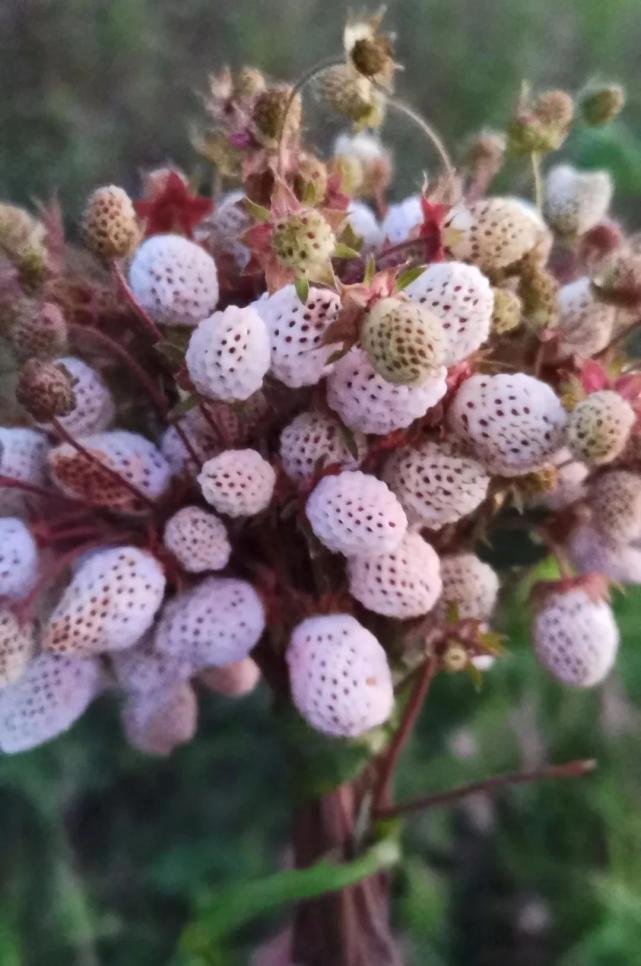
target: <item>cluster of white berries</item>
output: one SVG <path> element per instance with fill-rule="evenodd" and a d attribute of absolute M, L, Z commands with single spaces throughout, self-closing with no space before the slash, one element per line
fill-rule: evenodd
<path fill-rule="evenodd" d="M 272 212 L 262 209 L 262 236 L 253 221 L 261 207 L 235 191 L 186 235 L 139 224 L 126 194 L 112 186 L 94 193 L 82 230 L 102 259 L 124 259 L 117 274 L 129 304 L 164 342 L 141 357 L 161 419 L 133 404 L 101 356 L 90 363 L 57 347 L 44 378 L 31 372 L 17 399 L 29 401 L 29 385 L 37 389 L 39 414 L 51 403 L 51 418 L 36 420 L 27 404 L 17 426 L 0 430 L 0 750 L 23 751 L 61 734 L 103 692 L 118 693 L 128 742 L 149 754 L 166 754 L 193 737 L 197 727 L 198 689 L 242 696 L 264 677 L 287 684 L 285 692 L 309 726 L 331 737 L 352 738 L 389 721 L 399 672 L 432 656 L 441 670 L 486 670 L 494 659 L 500 575 L 487 560 L 496 518 L 536 519 L 537 534 L 575 570 L 536 597 L 532 641 L 540 663 L 563 684 L 586 688 L 602 681 L 616 658 L 619 634 L 602 585 L 608 581 L 641 583 L 641 452 L 638 422 L 641 376 L 623 370 L 610 345 L 630 323 L 630 270 L 612 269 L 612 257 L 635 255 L 604 221 L 612 193 L 608 175 L 558 166 L 546 174 L 542 212 L 518 198 L 487 196 L 434 205 L 416 194 L 389 206 L 381 221 L 362 199 L 336 191 L 335 178 L 357 172 L 361 187 L 389 170 L 390 157 L 377 139 L 363 133 L 338 139 L 331 181 L 323 164 L 306 154 L 299 181 L 315 174 L 296 202 L 296 178 Z M 558 283 L 551 253 L 570 239 L 575 260 Z M 121 365 L 129 350 L 126 339 L 113 361 Z M 341 238 L 360 244 L 361 260 Z M 624 291 L 609 292 L 624 277 Z"/>

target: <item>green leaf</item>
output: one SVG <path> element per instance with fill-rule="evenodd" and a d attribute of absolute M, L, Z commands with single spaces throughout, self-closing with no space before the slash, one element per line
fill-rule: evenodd
<path fill-rule="evenodd" d="M 333 258 L 339 258 L 348 259 L 360 257 L 358 251 L 351 247 L 341 242 L 337 242 L 333 254 Z"/>
<path fill-rule="evenodd" d="M 395 287 L 397 291 L 401 291 L 408 286 L 426 270 L 426 265 L 420 265 L 408 269 L 400 274 L 397 278 Z"/>
<path fill-rule="evenodd" d="M 256 221 L 263 222 L 269 221 L 271 217 L 270 211 L 265 207 L 256 203 L 247 197 L 243 198 L 243 204 L 248 212 Z"/>
<path fill-rule="evenodd" d="M 262 914 L 289 903 L 295 903 L 345 889 L 382 871 L 390 869 L 400 861 L 400 846 L 396 836 L 389 836 L 380 840 L 352 861 L 341 863 L 330 858 L 324 859 L 309 868 L 284 870 L 254 881 L 243 881 L 220 892 L 210 894 L 203 903 L 197 919 L 184 930 L 179 943 L 180 955 L 200 957 L 202 962 L 216 962 L 220 951 L 220 941 L 233 931 Z"/>
<path fill-rule="evenodd" d="M 342 423 L 340 423 L 340 428 L 341 434 L 348 449 L 351 456 L 357 461 L 359 460 L 360 456 L 359 449 L 353 432 L 346 426 Z"/>
<path fill-rule="evenodd" d="M 164 357 L 170 364 L 174 368 L 178 368 L 183 364 L 185 355 L 185 348 L 172 342 L 166 341 L 155 342 L 153 349 Z"/>
<path fill-rule="evenodd" d="M 374 255 L 370 254 L 367 258 L 366 266 L 363 280 L 365 285 L 370 285 L 376 273 L 376 260 Z"/>
<path fill-rule="evenodd" d="M 195 394 L 190 394 L 178 402 L 167 415 L 170 422 L 184 415 L 198 405 L 199 401 L 199 397 Z"/>
<path fill-rule="evenodd" d="M 308 279 L 301 277 L 295 279 L 294 284 L 296 292 L 301 303 L 306 304 L 309 294 L 309 288 L 310 288 Z"/>

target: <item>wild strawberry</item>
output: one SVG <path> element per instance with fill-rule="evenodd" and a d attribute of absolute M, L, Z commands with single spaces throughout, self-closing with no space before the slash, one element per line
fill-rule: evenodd
<path fill-rule="evenodd" d="M 616 317 L 615 308 L 600 301 L 595 295 L 591 281 L 588 277 L 581 277 L 573 282 L 561 287 L 558 294 L 558 307 L 559 311 L 558 326 L 558 356 L 562 358 L 571 355 L 576 354 L 584 358 L 589 358 L 601 352 L 609 343 L 612 335 Z"/>
<path fill-rule="evenodd" d="M 399 546 L 407 528 L 407 519 L 399 501 L 384 482 L 371 475 L 356 471 L 344 471 L 336 475 L 324 477 L 316 486 L 307 501 L 306 513 L 315 535 L 330 551 L 342 553 L 346 556 L 374 556 L 395 550 Z"/>
<path fill-rule="evenodd" d="M 435 604 L 441 592 L 440 564 L 438 556 L 432 547 L 416 532 L 409 530 L 395 550 L 373 557 L 351 557 L 347 566 L 350 594 L 369 610 L 382 615 L 402 620 L 421 616 L 429 612 Z"/>
<path fill-rule="evenodd" d="M 391 245 L 399 244 L 407 240 L 414 235 L 416 229 L 423 223 L 423 213 L 419 195 L 413 195 L 398 203 L 390 205 L 381 224 L 381 233 L 384 239 Z"/>
<path fill-rule="evenodd" d="M 391 715 L 394 699 L 391 676 L 385 652 L 374 636 L 353 617 L 345 613 L 307 618 L 294 629 L 286 654 L 293 700 L 300 714 L 317 731 L 335 737 L 354 737 L 384 723 Z"/>
<path fill-rule="evenodd" d="M 626 543 L 641 539 L 641 476 L 624 470 L 610 470 L 596 477 L 589 487 L 589 503 L 594 527 L 615 542 Z"/>
<path fill-rule="evenodd" d="M 296 137 L 301 126 L 302 104 L 300 94 L 296 93 L 292 99 L 292 88 L 286 84 L 274 84 L 259 92 L 254 102 L 252 116 L 252 122 L 255 136 L 259 143 L 268 148 L 275 148 L 282 134 L 285 140 L 289 141 Z"/>
<path fill-rule="evenodd" d="M 0 607 L 0 689 L 12 684 L 20 678 L 31 660 L 36 648 L 35 637 L 35 629 L 32 623 L 21 623 L 10 609 L 6 607 Z"/>
<path fill-rule="evenodd" d="M 154 647 L 159 653 L 173 656 L 189 662 L 195 671 L 212 666 L 225 666 L 245 658 L 258 642 L 265 628 L 264 608 L 258 595 L 249 582 L 234 578 L 207 577 L 190 590 L 178 594 L 164 607 L 154 635 Z"/>
<path fill-rule="evenodd" d="M 178 235 L 169 234 L 152 236 L 142 243 L 134 255 L 129 272 L 129 283 L 136 299 L 155 321 L 161 324 L 193 326 L 211 314 L 218 302 L 219 288 L 216 264 L 209 254 L 200 246 Z"/>
<path fill-rule="evenodd" d="M 467 206 L 466 213 L 468 217 L 467 223 L 462 219 L 463 228 L 452 231 L 448 246 L 453 257 L 461 261 L 467 261 L 477 265 L 482 272 L 491 272 L 505 268 L 519 261 L 536 247 L 541 237 L 541 228 L 537 220 L 521 203 L 518 199 L 491 197 L 473 202 Z M 459 214 L 455 208 L 451 217 L 456 218 Z"/>
<path fill-rule="evenodd" d="M 581 523 L 571 532 L 565 547 L 569 559 L 579 574 L 598 573 L 617 583 L 626 584 L 641 584 L 641 549 L 631 544 L 615 541 L 601 530 L 597 529 L 593 523 Z"/>
<path fill-rule="evenodd" d="M 124 546 L 101 550 L 91 555 L 76 571 L 51 615 L 43 631 L 42 648 L 54 654 L 81 657 L 132 647 L 144 634 L 151 624 L 163 598 L 165 587 L 165 578 L 161 566 L 152 555 L 135 547 Z"/>
<path fill-rule="evenodd" d="M 560 235 L 569 236 L 583 235 L 604 218 L 610 205 L 613 188 L 609 174 L 604 171 L 581 172 L 568 165 L 559 165 L 549 170 L 545 183 L 544 216 L 549 225 Z"/>
<path fill-rule="evenodd" d="M 442 324 L 436 316 L 424 307 L 403 299 L 395 298 L 384 298 L 377 302 L 367 314 L 361 330 L 361 342 L 375 371 L 387 381 L 395 384 L 418 385 L 437 374 L 445 361 L 446 343 Z"/>
<path fill-rule="evenodd" d="M 145 754 L 164 757 L 170 754 L 179 746 L 192 740 L 196 732 L 197 724 L 197 700 L 194 690 L 188 682 L 182 682 L 172 687 L 146 694 L 131 694 L 122 708 L 123 727 L 128 744 Z"/>
<path fill-rule="evenodd" d="M 190 662 L 179 655 L 173 655 L 162 653 L 155 647 L 152 630 L 145 635 L 139 643 L 122 651 L 114 652 L 110 655 L 112 668 L 119 685 L 125 693 L 148 694 L 164 690 L 190 678 L 192 674 L 192 668 Z"/>
<path fill-rule="evenodd" d="M 426 440 L 417 447 L 398 448 L 389 458 L 384 469 L 384 478 L 403 506 L 410 521 L 418 523 L 437 531 L 447 524 L 454 523 L 476 510 L 486 497 L 490 478 L 481 463 L 460 451 L 450 443 Z"/>
<path fill-rule="evenodd" d="M 160 497 L 167 489 L 171 475 L 169 466 L 163 456 L 151 442 L 138 434 L 122 430 L 113 431 L 81 437 L 78 442 L 97 462 L 109 468 L 131 484 L 138 492 L 152 501 Z M 69 496 L 84 500 L 95 506 L 107 508 L 125 513 L 136 513 L 146 510 L 145 504 L 124 485 L 69 443 L 64 443 L 52 449 L 49 454 L 49 466 L 52 478 L 59 490 Z"/>
<path fill-rule="evenodd" d="M 250 656 L 225 666 L 206 668 L 199 675 L 199 680 L 212 692 L 229 697 L 241 697 L 253 691 L 260 680 L 261 675 L 258 665 Z"/>
<path fill-rule="evenodd" d="M 253 304 L 267 326 L 271 341 L 271 371 L 275 378 L 292 388 L 315 384 L 332 369 L 328 361 L 341 344 L 324 344 L 324 336 L 327 329 L 337 319 L 341 305 L 339 296 L 330 290 L 311 286 L 307 300 L 303 305 L 300 300 L 293 285 L 287 285 L 267 298 Z"/>
<path fill-rule="evenodd" d="M 423 416 L 440 401 L 447 391 L 445 367 L 417 386 L 393 385 L 374 371 L 364 350 L 355 346 L 337 362 L 327 381 L 327 403 L 349 428 L 355 431 L 385 435 L 395 430 L 406 428 L 416 419 Z"/>
<path fill-rule="evenodd" d="M 84 712 L 99 691 L 102 683 L 99 661 L 92 659 L 76 659 L 45 653 L 34 658 L 19 679 L 0 692 L 0 750 L 6 753 L 15 753 L 28 750 L 51 740 L 69 729 Z"/>
<path fill-rule="evenodd" d="M 490 473 L 509 477 L 523 475 L 541 467 L 559 447 L 566 421 L 566 414 L 558 398 L 546 383 L 523 373 L 516 374 L 474 375 L 463 383 L 456 394 L 448 414 L 450 426 L 456 435 L 470 446 L 475 456 L 482 461 Z"/>
<path fill-rule="evenodd" d="M 271 502 L 276 479 L 275 470 L 254 448 L 253 449 L 227 450 L 209 460 L 204 464 L 198 477 L 198 482 L 205 500 L 219 512 L 232 517 L 253 516 L 265 510 Z"/>
<path fill-rule="evenodd" d="M 224 523 L 215 515 L 197 506 L 185 506 L 175 513 L 168 521 L 165 527 L 163 539 L 164 545 L 176 558 L 183 569 L 190 573 L 200 573 L 210 570 L 221 570 L 227 565 L 231 552 L 231 548 Z"/>
<path fill-rule="evenodd" d="M 215 313 L 198 324 L 191 337 L 185 358 L 190 377 L 196 389 L 205 397 L 229 402 L 246 400 L 260 388 L 270 364 L 270 343 L 268 331 L 262 319 L 252 306 L 241 308 L 230 306 L 223 311 Z"/>
<path fill-rule="evenodd" d="M 447 620 L 449 607 L 454 607 L 459 619 L 472 619 L 484 622 L 490 618 L 495 606 L 499 588 L 499 580 L 493 569 L 472 553 L 463 552 L 441 556 L 441 569 L 442 591 L 435 614 L 441 620 Z"/>
<path fill-rule="evenodd" d="M 617 627 L 610 607 L 603 601 L 596 600 L 580 585 L 567 590 L 549 591 L 537 608 L 533 626 L 533 640 L 535 652 L 540 662 L 551 675 L 562 683 L 574 687 L 590 687 L 601 683 L 610 672 L 618 650 L 619 638 Z"/>
<path fill-rule="evenodd" d="M 444 330 L 446 342 L 445 365 L 451 365 L 465 359 L 479 348 L 488 339 L 492 318 L 494 297 L 489 281 L 475 266 L 457 262 L 441 262 L 432 264 L 405 289 L 406 295 L 423 306 L 440 319 Z"/>
<path fill-rule="evenodd" d="M 44 486 L 46 475 L 46 464 L 48 445 L 46 437 L 42 433 L 29 429 L 0 427 L 0 474 L 35 486 Z M 13 514 L 20 515 L 29 504 L 29 496 L 17 489 L 11 489 L 0 485 L 0 511 L 4 514 Z"/>
<path fill-rule="evenodd" d="M 13 517 L 2 517 L 0 521 L 0 598 L 5 597 L 16 599 L 25 597 L 36 582 L 38 571 L 38 553 L 36 544 L 29 530 L 20 519 Z"/>
<path fill-rule="evenodd" d="M 135 210 L 130 198 L 124 190 L 114 185 L 97 188 L 90 196 L 82 215 L 81 232 L 86 246 L 98 257 L 106 260 L 122 258 L 128 256 L 139 240 L 140 232 Z"/>
<path fill-rule="evenodd" d="M 61 425 L 74 436 L 78 436 L 104 432 L 114 420 L 115 410 L 114 401 L 110 391 L 99 373 L 79 358 L 67 356 L 56 360 L 70 375 L 75 404 L 69 413 L 59 417 Z M 42 428 L 50 428 L 46 425 Z"/>
<path fill-rule="evenodd" d="M 282 218 L 275 223 L 272 238 L 272 248 L 279 261 L 286 267 L 291 269 L 299 276 L 311 279 L 318 279 L 322 277 L 334 252 L 336 241 L 331 225 L 317 209 L 309 208 Z"/>
<path fill-rule="evenodd" d="M 284 471 L 291 480 L 298 482 L 311 478 L 321 467 L 337 465 L 345 469 L 356 469 L 366 452 L 366 443 L 362 434 L 354 434 L 351 448 L 346 436 L 346 432 L 338 421 L 322 412 L 307 411 L 299 414 L 283 429 L 280 439 L 280 456 Z"/>
<path fill-rule="evenodd" d="M 590 465 L 602 465 L 611 462 L 623 452 L 636 419 L 634 411 L 630 403 L 615 391 L 601 390 L 590 394 L 575 407 L 569 417 L 567 431 L 567 444 L 574 456 Z"/>

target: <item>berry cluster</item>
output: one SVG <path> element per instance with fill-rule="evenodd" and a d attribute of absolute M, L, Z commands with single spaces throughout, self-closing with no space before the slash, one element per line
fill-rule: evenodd
<path fill-rule="evenodd" d="M 503 575 L 488 555 L 495 532 L 507 529 L 558 561 L 560 576 L 533 593 L 532 643 L 540 663 L 563 684 L 586 688 L 602 681 L 614 663 L 619 635 L 606 597 L 609 581 L 641 583 L 641 376 L 626 360 L 625 343 L 641 314 L 641 248 L 607 215 L 613 189 L 608 174 L 552 164 L 542 176 L 540 158 L 561 146 L 574 117 L 574 99 L 558 90 L 520 101 L 505 137 L 485 130 L 456 171 L 435 135 L 445 172 L 407 199 L 387 202 L 393 155 L 373 131 L 396 106 L 413 116 L 391 93 L 395 67 L 390 44 L 375 28 L 354 33 L 344 60 L 319 72 L 311 85 L 323 105 L 353 124 L 323 161 L 301 140 L 301 91 L 249 69 L 213 76 L 206 104 L 209 121 L 195 145 L 234 190 L 212 199 L 195 195 L 180 170 L 150 171 L 136 202 L 116 186 L 101 187 L 88 198 L 79 236 L 93 260 L 62 237 L 59 220 L 3 205 L 0 225 L 2 337 L 17 371 L 9 425 L 0 432 L 0 750 L 16 753 L 49 740 L 68 728 L 97 696 L 108 691 L 119 701 L 126 740 L 146 753 L 164 755 L 196 733 L 199 689 L 241 696 L 263 679 L 315 729 L 338 739 L 359 736 L 391 719 L 398 687 L 429 657 L 438 671 L 487 671 L 501 650 L 493 621 Z M 533 159 L 538 204 L 487 192 L 506 152 Z M 587 91 L 582 109 L 588 123 L 605 123 L 623 105 L 620 87 Z"/>

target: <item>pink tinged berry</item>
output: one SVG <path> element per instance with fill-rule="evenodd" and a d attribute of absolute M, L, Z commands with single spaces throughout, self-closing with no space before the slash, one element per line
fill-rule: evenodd
<path fill-rule="evenodd" d="M 276 475 L 272 466 L 254 448 L 253 449 L 227 450 L 207 461 L 203 466 L 198 478 L 198 482 L 205 500 L 219 512 L 231 517 L 253 516 L 265 510 L 271 502 L 276 479 Z"/>
<path fill-rule="evenodd" d="M 327 381 L 327 401 L 330 408 L 336 412 L 344 424 L 352 430 L 370 434 L 385 435 L 395 430 L 406 428 L 417 419 L 422 417 L 442 399 L 447 390 L 446 378 L 447 372 L 444 367 L 417 386 L 391 384 L 374 370 L 364 350 L 355 346 L 337 362 Z"/>
<path fill-rule="evenodd" d="M 604 171 L 591 171 L 581 172 L 568 165 L 558 165 L 550 170 L 546 178 L 543 212 L 547 222 L 558 234 L 571 237 L 584 234 L 595 226 L 606 216 L 612 196 L 613 186 L 609 174 Z"/>
<path fill-rule="evenodd" d="M 241 697 L 253 692 L 261 677 L 259 667 L 252 658 L 247 657 L 241 660 L 225 666 L 205 668 L 199 675 L 199 680 L 212 692 L 228 697 Z"/>
<path fill-rule="evenodd" d="M 384 723 L 390 717 L 394 700 L 391 675 L 385 652 L 374 636 L 353 617 L 345 614 L 309 617 L 294 629 L 286 655 L 293 701 L 300 714 L 317 731 L 333 737 L 354 737 Z"/>
<path fill-rule="evenodd" d="M 127 693 L 146 695 L 166 689 L 192 677 L 192 668 L 190 662 L 178 655 L 163 653 L 155 647 L 153 630 L 150 630 L 136 645 L 123 651 L 115 652 L 111 655 L 111 665 L 120 688 Z"/>
<path fill-rule="evenodd" d="M 102 687 L 102 676 L 99 662 L 95 659 L 73 659 L 65 656 L 43 653 L 33 659 L 19 679 L 0 692 L 0 750 L 6 753 L 15 753 L 29 750 L 53 739 L 69 729 L 83 713 Z"/>
<path fill-rule="evenodd" d="M 162 601 L 165 589 L 165 577 L 159 562 L 149 553 L 135 547 L 123 546 L 99 551 L 91 555 L 76 571 L 43 630 L 42 643 L 43 650 L 62 655 L 85 656 L 129 648 L 136 644 L 150 627 Z"/>
<path fill-rule="evenodd" d="M 216 312 L 199 323 L 191 336 L 185 359 L 190 377 L 197 391 L 207 398 L 229 402 L 244 401 L 260 389 L 264 377 L 270 366 L 270 339 L 266 326 L 253 306 L 241 308 L 230 306 L 223 311 Z"/>
<path fill-rule="evenodd" d="M 122 708 L 122 720 L 124 732 L 129 744 L 144 754 L 165 757 L 172 753 L 176 748 L 191 741 L 196 733 L 198 712 L 196 695 L 189 682 L 182 682 L 171 687 L 150 693 L 130 695 Z"/>
<path fill-rule="evenodd" d="M 388 458 L 384 470 L 384 479 L 398 498 L 411 522 L 437 530 L 448 524 L 454 523 L 474 512 L 486 497 L 490 478 L 482 464 L 474 458 L 461 452 L 450 443 L 427 440 L 416 447 L 408 447 L 397 450 Z"/>
<path fill-rule="evenodd" d="M 38 553 L 36 544 L 29 530 L 19 518 L 3 516 L 0 520 L 0 598 L 22 599 L 29 593 L 35 584 L 38 576 Z"/>
<path fill-rule="evenodd" d="M 584 589 L 577 587 L 570 590 L 548 593 L 538 608 L 533 623 L 533 640 L 535 652 L 541 664 L 554 678 L 569 686 L 585 688 L 600 684 L 609 673 L 614 663 L 619 645 L 619 634 L 612 611 L 607 603 L 592 599 Z"/>
<path fill-rule="evenodd" d="M 200 573 L 210 570 L 221 570 L 227 565 L 231 552 L 231 548 L 224 523 L 216 515 L 197 506 L 186 506 L 175 513 L 168 521 L 165 527 L 163 539 L 164 545 L 176 558 L 183 569 L 190 573 Z"/>
<path fill-rule="evenodd" d="M 144 497 L 153 502 L 164 494 L 170 483 L 171 469 L 161 452 L 148 440 L 139 434 L 121 430 L 115 430 L 81 437 L 77 440 L 84 449 L 90 452 L 95 461 L 109 468 L 127 481 Z M 120 482 L 69 443 L 63 443 L 49 451 L 49 467 L 52 478 L 58 489 L 64 494 L 87 502 L 95 506 L 125 513 L 145 512 L 147 507 L 143 499 L 136 496 L 125 484 Z"/>
<path fill-rule="evenodd" d="M 20 678 L 25 671 L 35 651 L 36 646 L 34 625 L 30 622 L 21 622 L 8 607 L 0 607 L 0 689 L 12 684 Z"/>
<path fill-rule="evenodd" d="M 600 301 L 595 296 L 591 281 L 588 277 L 581 277 L 575 281 L 561 287 L 558 294 L 558 309 L 559 313 L 557 354 L 559 358 L 566 358 L 575 354 L 587 359 L 597 354 L 607 347 L 611 339 L 616 319 L 616 308 Z"/>
<path fill-rule="evenodd" d="M 575 407 L 569 417 L 567 432 L 567 445 L 575 457 L 593 466 L 604 465 L 616 459 L 624 450 L 636 420 L 635 412 L 629 402 L 616 392 L 611 390 L 601 390 L 590 394 Z"/>
<path fill-rule="evenodd" d="M 448 248 L 455 259 L 476 264 L 483 273 L 503 269 L 519 261 L 540 244 L 543 227 L 538 220 L 518 199 L 494 197 L 489 197 L 470 203 L 464 213 L 453 209 L 451 223 L 446 230 L 448 234 Z"/>
<path fill-rule="evenodd" d="M 448 619 L 448 611 L 455 610 L 459 619 L 472 619 L 484 622 L 490 619 L 495 607 L 499 589 L 498 577 L 492 568 L 473 554 L 466 552 L 441 556 L 441 565 L 442 594 L 438 604 L 437 614 L 440 620 Z"/>
<path fill-rule="evenodd" d="M 0 427 L 0 475 L 36 486 L 44 486 L 46 482 L 46 466 L 48 443 L 45 434 L 29 429 Z M 19 490 L 0 486 L 0 513 L 22 515 L 34 498 Z"/>
<path fill-rule="evenodd" d="M 351 595 L 369 610 L 382 615 L 403 620 L 421 616 L 429 612 L 435 604 L 441 593 L 440 563 L 438 556 L 430 544 L 414 531 L 408 531 L 396 550 L 374 557 L 353 557 L 348 560 L 348 572 L 349 588 Z"/>
<path fill-rule="evenodd" d="M 459 439 L 467 444 L 473 453 L 486 467 L 490 473 L 509 477 L 524 475 L 537 469 L 546 463 L 561 444 L 566 421 L 566 413 L 554 392 L 547 384 L 529 375 L 517 374 L 473 375 L 462 384 L 455 396 L 448 414 L 450 427 Z"/>
<path fill-rule="evenodd" d="M 584 523 L 578 525 L 571 533 L 565 547 L 569 559 L 579 574 L 600 573 L 616 583 L 627 584 L 641 584 L 641 549 L 632 544 L 616 542 L 589 523 Z"/>
<path fill-rule="evenodd" d="M 254 307 L 263 320 L 269 332 L 271 347 L 271 373 L 278 380 L 291 388 L 317 384 L 332 368 L 330 358 L 341 348 L 341 343 L 324 344 L 325 333 L 338 317 L 341 304 L 339 296 L 332 290 L 311 286 L 306 303 L 302 303 L 293 285 L 287 285 L 268 297 L 254 303 Z"/>
<path fill-rule="evenodd" d="M 59 417 L 60 424 L 74 436 L 103 432 L 112 424 L 115 414 L 115 407 L 113 398 L 101 375 L 97 371 L 80 359 L 70 356 L 57 358 L 56 362 L 63 365 L 69 374 L 75 400 L 74 409 L 66 415 Z M 52 429 L 48 424 L 43 424 L 42 429 Z"/>
<path fill-rule="evenodd" d="M 189 662 L 196 671 L 212 666 L 223 666 L 244 659 L 258 642 L 265 628 L 265 616 L 262 602 L 253 587 L 246 581 L 234 578 L 208 577 L 191 589 L 178 595 L 164 607 L 155 633 L 154 646 L 159 653 L 175 656 Z"/>
<path fill-rule="evenodd" d="M 170 425 L 163 434 L 160 447 L 163 456 L 171 468 L 172 473 L 177 474 L 186 470 L 193 474 L 199 471 L 201 465 L 220 451 L 222 447 L 220 438 L 214 427 L 208 422 L 200 408 L 190 409 L 179 422 L 183 435 L 187 438 L 198 461 L 197 465 L 188 451 L 182 436 L 174 425 Z M 237 430 L 238 418 L 231 408 L 223 404 L 211 415 L 218 421 L 222 419 L 233 437 Z M 208 410 L 213 409 L 216 404 L 209 404 Z"/>
<path fill-rule="evenodd" d="M 309 411 L 298 414 L 282 431 L 280 439 L 280 456 L 284 472 L 292 481 L 301 482 L 310 478 L 324 466 L 340 466 L 346 469 L 356 469 L 366 453 L 366 441 L 362 434 L 355 432 L 350 440 L 345 430 L 337 420 L 322 412 Z"/>
<path fill-rule="evenodd" d="M 641 539 L 641 476 L 625 470 L 609 470 L 597 476 L 590 485 L 588 499 L 594 527 L 614 542 L 627 543 Z"/>
<path fill-rule="evenodd" d="M 448 366 L 464 360 L 483 345 L 489 337 L 494 305 L 493 291 L 487 278 L 473 265 L 454 261 L 433 263 L 404 290 L 406 295 L 423 306 L 440 319 L 444 331 L 446 346 L 444 363 Z"/>
<path fill-rule="evenodd" d="M 129 283 L 134 296 L 138 302 L 157 323 L 178 326 L 193 326 L 211 314 L 218 302 L 219 292 L 217 268 L 213 258 L 199 245 L 179 235 L 167 234 L 152 236 L 142 243 L 135 253 L 129 271 Z"/>
<path fill-rule="evenodd" d="M 344 471 L 336 475 L 325 476 L 316 486 L 309 497 L 306 506 L 307 517 L 316 536 L 329 550 L 350 556 L 374 556 L 395 550 L 403 539 L 407 528 L 407 518 L 397 498 L 384 482 L 371 475 L 358 471 Z"/>

